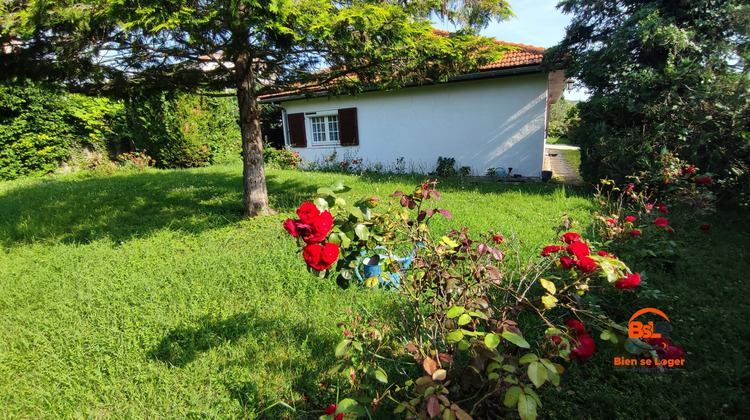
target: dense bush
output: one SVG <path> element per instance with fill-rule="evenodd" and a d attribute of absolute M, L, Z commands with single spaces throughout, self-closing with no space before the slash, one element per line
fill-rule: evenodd
<path fill-rule="evenodd" d="M 577 102 L 568 101 L 563 97 L 557 102 L 550 106 L 548 130 L 548 137 L 568 137 L 568 130 L 571 125 L 571 121 L 576 119 L 578 115 Z"/>
<path fill-rule="evenodd" d="M 26 175 L 43 174 L 55 170 L 60 163 L 70 159 L 72 155 L 84 148 L 103 154 L 116 153 L 120 138 L 118 133 L 122 131 L 122 107 L 119 103 L 102 98 L 94 98 L 81 95 L 64 93 L 54 88 L 28 82 L 0 85 L 0 179 L 11 179 Z"/>
<path fill-rule="evenodd" d="M 239 127 L 237 123 L 238 113 L 235 99 L 202 96 L 184 93 L 160 93 L 148 95 L 135 95 L 126 102 L 126 110 L 132 149 L 136 151 L 147 150 L 160 167 L 194 167 L 223 162 L 239 157 L 241 141 Z"/>
<path fill-rule="evenodd" d="M 580 104 L 580 123 L 570 131 L 570 139 L 581 146 L 581 174 L 587 180 L 594 183 L 605 177 L 621 182 L 629 174 L 659 170 L 661 156 L 672 153 L 722 180 L 717 184 L 727 195 L 747 201 L 750 193 L 750 146 L 747 130 L 750 120 L 750 54 L 746 10 L 740 6 L 747 2 L 731 0 L 709 4 L 661 1 L 618 1 L 569 0 L 561 2 L 562 11 L 574 15 L 562 44 L 549 52 L 548 58 L 562 60 L 569 76 L 576 76 L 593 95 L 588 102 Z"/>

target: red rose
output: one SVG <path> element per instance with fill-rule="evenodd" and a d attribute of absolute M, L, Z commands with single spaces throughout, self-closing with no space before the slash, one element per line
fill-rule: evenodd
<path fill-rule="evenodd" d="M 564 269 L 569 269 L 574 265 L 574 261 L 570 258 L 567 256 L 563 256 L 559 260 Z"/>
<path fill-rule="evenodd" d="M 564 246 L 549 245 L 551 246 L 546 246 L 541 253 L 541 256 L 549 256 L 550 254 L 554 252 L 558 252 L 566 248 L 562 247 Z"/>
<path fill-rule="evenodd" d="M 291 219 L 286 219 L 286 220 L 283 224 L 284 229 L 292 236 L 295 237 L 299 237 L 298 222 Z"/>
<path fill-rule="evenodd" d="M 606 222 L 613 226 L 617 223 L 616 222 L 614 219 L 607 219 Z"/>
<path fill-rule="evenodd" d="M 313 220 L 317 218 L 320 214 L 320 212 L 314 204 L 310 202 L 306 202 L 301 205 L 297 211 L 297 214 L 301 221 L 306 224 L 311 224 Z"/>
<path fill-rule="evenodd" d="M 582 257 L 577 263 L 577 268 L 583 272 L 584 273 L 589 273 L 593 271 L 597 268 L 597 264 L 596 263 L 592 258 L 588 257 Z"/>
<path fill-rule="evenodd" d="M 358 164 L 358 161 L 357 160 L 353 160 L 352 163 L 354 164 Z"/>
<path fill-rule="evenodd" d="M 322 261 L 330 265 L 334 263 L 338 259 L 340 251 L 339 246 L 333 243 L 326 243 L 323 247 L 322 255 L 321 257 Z"/>
<path fill-rule="evenodd" d="M 684 358 L 684 350 L 680 346 L 676 346 L 670 345 L 661 357 L 663 359 L 669 360 L 682 359 Z"/>
<path fill-rule="evenodd" d="M 301 236 L 306 243 L 310 244 L 324 241 L 332 228 L 333 224 L 333 217 L 330 212 L 326 210 L 313 220 L 308 230 L 301 232 Z"/>
<path fill-rule="evenodd" d="M 576 339 L 579 345 L 571 350 L 571 358 L 582 360 L 588 360 L 593 354 L 595 350 L 595 344 L 592 338 L 588 335 L 579 335 Z"/>
<path fill-rule="evenodd" d="M 700 227 L 701 230 L 705 231 L 709 231 L 711 227 L 710 224 L 702 224 Z"/>
<path fill-rule="evenodd" d="M 648 203 L 646 206 L 647 210 L 651 210 L 653 208 L 653 204 L 652 203 Z"/>
<path fill-rule="evenodd" d="M 693 166 L 691 166 L 686 168 L 685 167 L 684 172 L 691 173 L 691 174 L 694 173 L 695 169 L 695 167 Z"/>
<path fill-rule="evenodd" d="M 558 336 L 550 336 L 547 338 L 555 344 L 555 345 L 559 345 L 562 341 L 562 339 Z"/>
<path fill-rule="evenodd" d="M 573 330 L 576 331 L 576 335 L 586 335 L 585 327 L 583 325 L 580 321 L 576 320 L 567 320 L 566 319 L 565 324 L 568 328 Z"/>
<path fill-rule="evenodd" d="M 343 420 L 344 416 L 344 413 L 338 413 L 334 419 L 335 420 Z M 351 374 L 353 380 L 354 378 L 355 374 Z"/>
<path fill-rule="evenodd" d="M 323 411 L 323 415 L 329 415 L 335 413 L 337 407 L 335 404 L 331 404 Z"/>
<path fill-rule="evenodd" d="M 633 222 L 637 219 L 633 216 L 628 216 L 623 219 L 627 222 Z"/>
<path fill-rule="evenodd" d="M 504 238 L 502 236 L 498 235 L 494 235 L 492 238 L 492 239 L 495 243 L 500 244 L 504 241 Z"/>
<path fill-rule="evenodd" d="M 573 242 L 568 246 L 567 250 L 569 254 L 574 255 L 579 259 L 590 255 L 590 251 L 588 245 L 582 242 Z"/>
<path fill-rule="evenodd" d="M 665 227 L 669 224 L 668 223 L 667 219 L 663 218 L 660 217 L 655 220 L 654 223 L 657 227 Z"/>
<path fill-rule="evenodd" d="M 653 347 L 658 351 L 663 351 L 671 345 L 670 341 L 666 338 L 661 337 L 657 338 L 650 337 L 648 338 L 640 338 L 643 342 Z"/>
<path fill-rule="evenodd" d="M 659 204 L 656 208 L 664 214 L 668 214 L 668 210 L 666 206 L 663 204 Z"/>
<path fill-rule="evenodd" d="M 698 177 L 694 179 L 694 182 L 697 184 L 708 184 L 712 182 L 712 181 L 711 177 L 705 176 L 703 177 Z"/>
<path fill-rule="evenodd" d="M 634 287 L 639 285 L 640 281 L 640 275 L 636 273 L 630 274 L 616 281 L 614 285 L 617 289 L 628 290 Z"/>
<path fill-rule="evenodd" d="M 604 251 L 597 251 L 597 253 L 599 256 L 611 258 L 615 258 L 614 256 Z"/>
<path fill-rule="evenodd" d="M 580 241 L 581 237 L 579 234 L 572 232 L 568 232 L 561 236 L 562 241 L 567 244 L 570 244 L 574 242 Z"/>
<path fill-rule="evenodd" d="M 326 244 L 326 247 L 319 244 L 309 244 L 303 248 L 303 257 L 308 266 L 316 270 L 321 271 L 329 269 L 338 256 L 338 246 L 334 244 Z M 335 249 L 328 246 L 333 245 Z"/>
<path fill-rule="evenodd" d="M 640 230 L 632 230 L 628 232 L 631 235 L 637 236 L 641 236 L 642 234 Z"/>

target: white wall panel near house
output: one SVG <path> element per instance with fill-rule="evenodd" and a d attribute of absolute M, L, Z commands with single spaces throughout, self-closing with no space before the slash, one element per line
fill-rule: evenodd
<path fill-rule="evenodd" d="M 513 168 L 513 174 L 540 177 L 543 163 L 547 90 L 547 75 L 543 73 L 533 74 L 402 89 L 397 91 L 363 93 L 356 97 L 348 96 L 289 101 L 281 104 L 289 114 L 333 111 L 344 108 L 357 108 L 359 146 L 312 146 L 311 141 L 310 124 L 306 130 L 307 148 L 294 148 L 305 160 L 321 160 L 336 148 L 340 158 L 361 158 L 367 166 L 382 162 L 388 169 L 400 156 L 405 159 L 407 169 L 423 172 L 434 171 L 438 156 L 456 158 L 456 167 L 469 166 L 474 175 L 482 175 L 491 167 Z"/>

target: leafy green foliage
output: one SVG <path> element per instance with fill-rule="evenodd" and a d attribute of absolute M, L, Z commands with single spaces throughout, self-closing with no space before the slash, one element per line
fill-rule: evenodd
<path fill-rule="evenodd" d="M 549 112 L 548 135 L 551 137 L 560 137 L 567 138 L 569 128 L 573 125 L 577 118 L 578 114 L 577 102 L 568 101 L 562 96 L 559 101 L 550 106 Z"/>
<path fill-rule="evenodd" d="M 581 173 L 586 180 L 595 183 L 605 177 L 622 183 L 627 175 L 644 171 L 657 172 L 661 154 L 671 153 L 725 180 L 721 186 L 724 191 L 741 201 L 746 201 L 750 182 L 750 146 L 747 129 L 750 118 L 750 58 L 747 5 L 742 0 L 732 0 L 709 4 L 662 1 L 565 0 L 559 4 L 563 11 L 574 16 L 564 41 L 549 56 L 562 60 L 570 76 L 576 76 L 593 94 L 588 102 L 579 104 L 580 122 L 570 129 L 569 138 L 581 147 Z"/>
<path fill-rule="evenodd" d="M 128 134 L 135 149 L 139 151 L 147 150 L 160 167 L 195 167 L 238 159 L 240 155 L 240 131 L 236 121 L 239 114 L 236 108 L 236 102 L 230 98 L 219 98 L 180 93 L 162 93 L 132 97 L 125 103 L 128 122 Z"/>
<path fill-rule="evenodd" d="M 119 150 L 123 119 L 122 107 L 120 103 L 101 98 L 95 98 L 74 94 L 69 94 L 38 84 L 20 82 L 10 84 L 0 85 L 0 179 L 11 179 L 21 176 L 47 173 L 57 169 L 61 162 L 69 160 L 73 154 L 85 149 L 105 155 L 114 153 Z"/>

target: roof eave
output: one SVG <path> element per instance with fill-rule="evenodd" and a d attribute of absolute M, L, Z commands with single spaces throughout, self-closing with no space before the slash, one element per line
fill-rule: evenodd
<path fill-rule="evenodd" d="M 540 64 L 534 64 L 507 68 L 482 70 L 470 73 L 449 77 L 446 83 L 495 78 L 546 72 Z M 321 90 L 308 94 L 292 93 L 294 94 L 285 93 L 265 95 L 257 101 L 260 103 L 264 103 L 283 102 L 295 100 L 318 98 L 328 96 L 328 90 Z M 429 84 L 420 84 L 415 83 L 402 86 L 405 88 L 423 86 L 429 86 Z M 370 88 L 363 91 L 366 92 L 378 91 L 382 89 Z"/>

